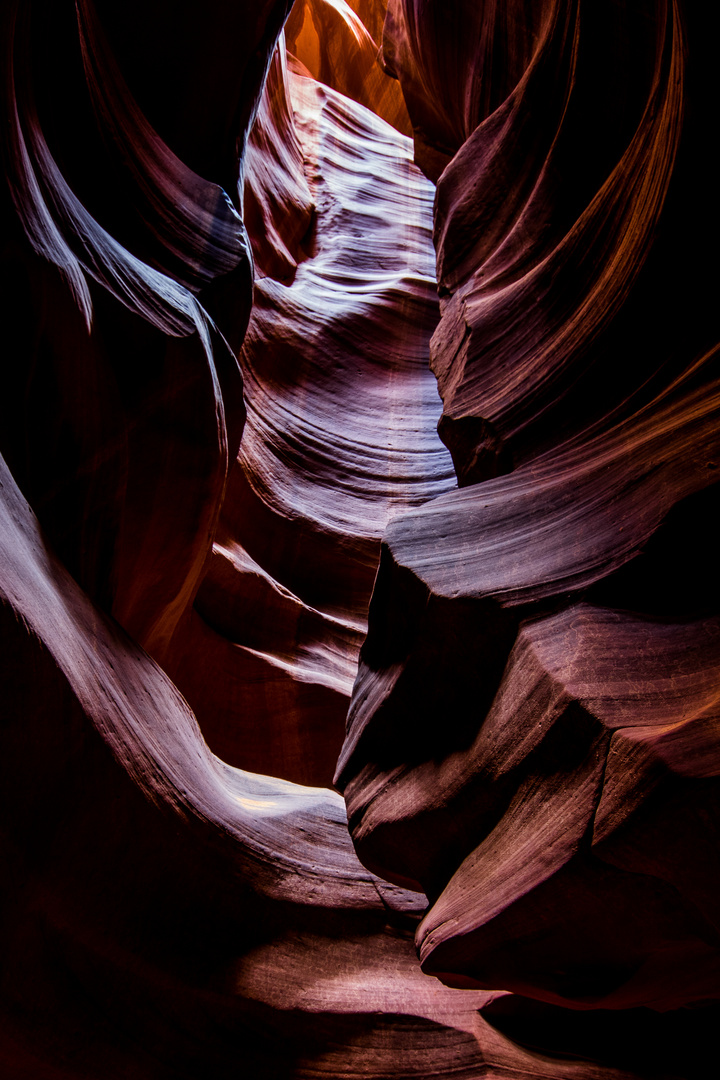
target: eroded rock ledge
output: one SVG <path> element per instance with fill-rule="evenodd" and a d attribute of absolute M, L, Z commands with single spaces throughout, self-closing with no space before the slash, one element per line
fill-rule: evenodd
<path fill-rule="evenodd" d="M 368 1077 L 618 1080 L 705 1076 L 718 1002 L 718 678 L 720 639 L 716 545 L 718 372 L 716 282 L 701 253 L 718 245 L 709 135 L 715 124 L 712 15 L 680 0 L 592 5 L 575 0 L 473 4 L 438 0 L 305 0 L 206 5 L 10 0 L 0 14 L 3 67 L 3 299 L 9 349 L 0 402 L 0 580 L 2 707 L 0 1070 L 14 1080 Z"/>
<path fill-rule="evenodd" d="M 552 2 L 536 6 L 537 23 L 519 17 L 523 4 L 481 8 L 449 28 L 451 47 L 432 36 L 440 7 L 408 1 L 392 4 L 385 45 L 407 98 L 421 165 L 438 180 L 434 222 L 442 316 L 430 348 L 444 406 L 439 430 L 453 454 L 460 487 L 396 519 L 387 530 L 338 773 L 358 853 L 380 875 L 424 890 L 432 903 L 416 937 L 423 967 L 454 986 L 503 987 L 556 1005 L 672 1008 L 716 999 L 719 989 L 715 875 L 717 840 L 718 571 L 712 536 L 718 505 L 718 326 L 707 300 L 700 236 L 718 236 L 717 211 L 696 171 L 713 107 L 703 90 L 703 21 L 677 3 L 599 6 Z M 495 77 L 479 42 L 510 61 Z"/>

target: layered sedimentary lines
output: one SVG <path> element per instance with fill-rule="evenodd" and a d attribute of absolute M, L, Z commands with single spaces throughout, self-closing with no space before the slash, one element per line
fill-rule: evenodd
<path fill-rule="evenodd" d="M 411 126 L 402 91 L 398 83 L 385 72 L 381 49 L 386 3 L 382 0 L 354 0 L 351 5 L 344 0 L 296 0 L 286 27 L 287 44 L 295 66 L 299 63 L 306 74 L 310 74 L 323 84 L 364 105 L 404 134 L 411 135 Z"/>
<path fill-rule="evenodd" d="M 398 882 L 422 887 L 432 903 L 416 937 L 424 968 L 456 986 L 503 987 L 558 1004 L 673 1007 L 716 999 L 720 990 L 716 930 L 719 913 L 709 885 L 717 839 L 718 578 L 712 538 L 718 491 L 717 324 L 709 312 L 687 321 L 703 294 L 696 233 L 685 221 L 697 211 L 694 169 L 702 154 L 701 26 L 675 3 L 589 11 L 584 5 L 549 3 L 521 34 L 504 16 L 523 5 L 495 5 L 477 19 L 523 70 L 494 104 L 477 102 L 476 126 L 463 134 L 452 82 L 436 103 L 422 88 L 439 84 L 439 50 L 429 43 L 435 7 L 406 1 L 392 5 L 391 53 L 408 101 L 423 167 L 432 175 L 445 154 L 434 213 L 442 316 L 430 347 L 444 407 L 439 430 L 452 452 L 460 487 L 389 524 L 337 777 L 345 791 L 352 833 L 366 865 Z M 483 54 L 455 35 L 461 86 L 474 86 Z M 621 71 L 608 60 L 619 48 L 634 61 Z M 717 237 L 717 213 L 702 218 Z M 444 110 L 457 120 L 453 137 Z"/>
<path fill-rule="evenodd" d="M 198 1080 L 223 1076 L 602 1080 L 707 1077 L 691 1054 L 715 1023 L 720 987 L 719 833 L 720 613 L 716 546 L 719 387 L 716 282 L 703 255 L 720 241 L 712 153 L 714 34 L 709 11 L 681 0 L 587 3 L 578 0 L 267 0 L 252 4 L 171 5 L 154 0 L 12 0 L 0 9 L 3 185 L 0 261 L 6 327 L 16 330 L 0 396 L 0 668 L 2 675 L 0 842 L 5 868 L 0 924 L 0 1072 L 19 1080 Z M 637 1005 L 663 1011 L 660 1030 Z"/>
<path fill-rule="evenodd" d="M 176 674 L 214 748 L 232 763 L 310 783 L 330 783 L 340 746 L 383 532 L 391 517 L 455 487 L 451 458 L 435 432 L 441 405 L 428 363 L 429 341 L 438 319 L 431 234 L 433 188 L 412 163 L 412 143 L 366 109 L 306 76 L 289 74 L 283 57 L 276 57 L 259 115 L 261 128 L 250 142 L 245 198 L 270 218 L 267 231 L 258 217 L 253 240 L 257 269 L 253 312 L 241 354 L 247 416 L 238 463 L 230 479 L 212 562 L 194 607 L 203 620 L 195 619 L 187 649 L 205 663 L 181 663 Z M 280 160 L 276 145 L 295 148 Z"/>
<path fill-rule="evenodd" d="M 102 601 L 145 646 L 161 657 L 197 588 L 214 531 L 228 467 L 228 443 L 236 444 L 242 424 L 241 379 L 228 343 L 247 320 L 252 295 L 249 247 L 242 219 L 223 189 L 183 163 L 145 117 L 119 68 L 93 5 L 14 4 L 4 13 L 5 115 L 3 153 L 9 189 L 4 263 L 11 312 L 34 328 L 21 347 L 3 402 L 3 448 L 68 565 L 91 595 Z M 231 284 L 235 300 L 220 332 L 196 294 L 219 278 Z M 218 32 L 210 17 L 206 30 L 209 40 Z"/>
<path fill-rule="evenodd" d="M 350 1055 L 355 1039 L 366 1040 L 370 1051 L 362 1075 L 385 1075 L 398 1039 L 417 1056 L 411 1075 L 433 1076 L 433 1060 L 455 1062 L 458 1045 L 465 1075 L 481 1060 L 476 1036 L 481 1026 L 475 1011 L 484 997 L 457 995 L 422 976 L 416 965 L 409 930 L 419 915 L 419 898 L 372 878 L 353 854 L 339 795 L 234 770 L 210 754 L 187 705 L 164 673 L 113 621 L 99 612 L 49 550 L 33 515 L 3 464 L 0 537 L 2 565 L 3 677 L 7 712 L 3 735 L 8 770 L 4 842 L 15 875 L 8 895 L 3 1027 L 18 1011 L 31 1017 L 28 1026 L 12 1021 L 8 1029 L 26 1051 L 7 1063 L 27 1070 L 73 1059 L 73 1075 L 98 1075 L 129 1063 L 141 1076 L 180 1075 L 187 1067 L 187 1045 L 199 1056 L 191 1076 L 230 1066 L 240 1053 L 265 1075 L 309 1076 L 313 1061 L 342 1044 Z M 91 1016 L 105 1015 L 107 994 L 132 1028 L 132 1049 L 119 1052 L 111 1018 L 103 1019 L 104 1034 L 78 1044 L 74 1032 L 89 1023 L 84 998 L 90 992 L 99 1001 Z M 45 855 L 31 872 L 21 857 L 29 837 L 42 832 Z M 371 1019 L 382 1012 L 407 1018 L 398 1024 Z M 28 948 L 40 923 L 44 943 Z M 518 1054 L 509 1043 L 504 1054 L 510 1067 Z M 43 1001 L 35 999 L 33 985 L 43 979 Z M 186 1029 L 180 1041 L 170 1033 L 177 1024 Z"/>

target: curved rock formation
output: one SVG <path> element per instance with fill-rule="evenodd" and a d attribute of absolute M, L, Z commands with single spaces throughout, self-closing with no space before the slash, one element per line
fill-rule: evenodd
<path fill-rule="evenodd" d="M 288 75 L 284 58 L 276 57 L 248 152 L 245 203 L 252 207 L 253 241 L 257 272 L 253 312 L 240 358 L 248 413 L 238 464 L 231 474 L 212 559 L 195 604 L 196 615 L 171 669 L 198 716 L 210 745 L 230 763 L 305 783 L 330 785 L 338 754 L 383 533 L 391 516 L 455 487 L 451 459 L 435 432 L 441 404 L 427 362 L 429 341 L 438 319 L 431 236 L 433 188 L 410 163 L 411 143 L 365 109 L 305 76 Z"/>
<path fill-rule="evenodd" d="M 50 551 L 29 508 L 4 468 L 2 480 L 3 755 L 6 773 L 3 797 L 4 849 L 13 884 L 5 893 L 3 1021 L 17 1042 L 26 1070 L 46 1060 L 80 1075 L 120 1075 L 130 1067 L 137 1076 L 209 1076 L 238 1059 L 269 1076 L 306 1075 L 314 1059 L 332 1060 L 334 1044 L 378 1046 L 362 1075 L 386 1075 L 384 1061 L 404 1042 L 417 1058 L 413 1076 L 433 1076 L 444 1046 L 468 1077 L 478 1060 L 473 1001 L 444 990 L 417 970 L 407 928 L 417 916 L 418 898 L 371 878 L 354 857 L 339 795 L 234 770 L 210 754 L 187 706 L 168 678 L 120 628 L 96 609 Z"/>
<path fill-rule="evenodd" d="M 296 0 L 286 28 L 287 44 L 295 64 L 300 61 L 303 72 L 369 108 L 404 134 L 411 134 L 411 126 L 402 92 L 397 82 L 384 71 L 380 46 L 386 7 L 384 0 L 355 0 L 351 5 L 344 0 Z"/>
<path fill-rule="evenodd" d="M 714 541 L 718 383 L 713 287 L 696 254 L 718 237 L 705 159 L 713 103 L 704 82 L 712 40 L 707 16 L 677 2 L 591 5 L 575 0 L 491 3 L 390 0 L 328 0 L 252 4 L 12 0 L 2 8 L 3 299 L 7 326 L 17 329 L 0 406 L 0 593 L 2 708 L 0 1071 L 16 1080 L 198 1080 L 238 1073 L 285 1080 L 317 1077 L 618 1080 L 705 1076 L 685 1044 L 703 1041 L 717 1011 L 663 1016 L 661 1030 L 637 1004 L 663 1009 L 717 999 L 717 695 L 720 635 Z M 595 1027 L 567 1019 L 565 1005 L 599 1011 Z M 350 814 L 329 784 L 349 719 L 338 771 Z"/>
<path fill-rule="evenodd" d="M 64 560 L 86 589 L 158 657 L 166 656 L 172 636 L 201 579 L 224 489 L 230 446 L 233 454 L 243 426 L 242 383 L 230 342 L 241 340 L 251 304 L 251 265 L 247 236 L 239 211 L 218 182 L 202 178 L 163 140 L 147 118 L 166 97 L 151 81 L 142 86 L 147 112 L 141 110 L 115 57 L 135 48 L 95 4 L 12 3 L 3 14 L 5 88 L 3 153 L 9 189 L 3 213 L 8 228 L 3 260 L 9 311 L 33 330 L 23 338 L 4 398 L 2 448 Z M 237 114 L 231 149 L 244 139 L 265 71 L 257 66 L 258 41 L 271 51 L 287 5 L 267 4 L 246 39 L 247 57 L 235 59 L 248 84 L 234 89 L 208 73 L 206 94 L 216 91 Z M 180 115 L 183 152 L 194 138 L 199 162 L 227 182 L 227 144 L 212 163 L 204 157 L 202 123 L 193 132 Z M 204 63 L 211 64 L 212 46 L 224 31 L 216 13 L 206 13 Z M 162 27 L 148 27 L 146 44 L 157 43 Z M 176 133 L 159 107 L 158 120 Z"/>
<path fill-rule="evenodd" d="M 339 773 L 359 854 L 377 873 L 425 891 L 432 905 L 417 934 L 424 969 L 457 986 L 502 987 L 561 1005 L 670 1008 L 716 999 L 720 991 L 714 873 L 718 803 L 716 740 L 718 578 L 711 530 L 717 509 L 718 412 L 717 324 L 707 294 L 698 238 L 718 235 L 718 216 L 697 175 L 709 113 L 701 76 L 703 24 L 680 5 L 537 5 L 538 27 L 519 18 L 524 4 L 497 5 L 472 12 L 453 4 L 449 42 L 434 35 L 438 5 L 409 1 L 392 4 L 385 50 L 404 88 L 415 129 L 418 161 L 433 175 L 453 152 L 437 182 L 435 229 L 442 316 L 431 347 L 443 403 L 440 433 L 452 452 L 461 488 L 406 514 L 388 527 Z M 477 36 L 512 61 L 493 78 Z"/>

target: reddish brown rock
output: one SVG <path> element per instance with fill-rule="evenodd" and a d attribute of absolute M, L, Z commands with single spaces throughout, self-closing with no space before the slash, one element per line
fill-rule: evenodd
<path fill-rule="evenodd" d="M 17 343 L 3 374 L 0 497 L 2 696 L 0 1070 L 15 1078 L 203 1078 L 243 1071 L 262 1077 L 538 1077 L 583 1080 L 707 1076 L 691 1055 L 717 1014 L 701 1009 L 651 1025 L 638 1002 L 660 1009 L 717 998 L 717 740 L 718 598 L 714 539 L 717 406 L 715 284 L 698 252 L 718 239 L 708 149 L 714 118 L 710 17 L 684 3 L 391 3 L 383 36 L 381 0 L 298 4 L 289 28 L 299 60 L 273 50 L 290 5 L 190 5 L 14 0 L 0 12 L 3 70 L 3 305 Z M 317 784 L 330 782 L 383 536 L 385 541 L 340 772 L 363 869 L 352 849 L 341 797 Z M 438 183 L 434 221 L 441 296 L 437 305 L 431 237 L 434 188 L 414 168 L 399 86 L 412 116 L 418 162 Z M 611 1007 L 591 1027 L 552 1003 Z M 441 406 L 426 361 L 430 351 L 445 403 L 439 430 L 456 466 L 434 433 Z M 382 35 L 392 82 L 374 55 Z M 544 999 L 534 1006 L 497 986 Z M 257 274 L 251 319 L 251 248 Z M 196 708 L 210 750 L 181 691 Z"/>
<path fill-rule="evenodd" d="M 411 126 L 400 85 L 384 71 L 381 43 L 386 4 L 383 0 L 353 0 L 352 4 L 344 0 L 296 0 L 286 27 L 288 49 L 295 60 L 299 60 L 306 73 L 355 101 L 365 105 L 404 134 L 411 134 Z"/>
<path fill-rule="evenodd" d="M 452 984 L 505 988 L 564 1005 L 669 1008 L 716 999 L 720 993 L 713 888 L 717 803 L 716 731 L 718 578 L 712 538 L 717 508 L 717 319 L 702 278 L 699 236 L 718 236 L 717 212 L 696 169 L 703 156 L 702 118 L 710 119 L 701 71 L 706 46 L 701 22 L 677 4 L 586 9 L 570 3 L 550 5 L 521 72 L 500 74 L 494 111 L 477 113 L 469 130 L 453 84 L 436 74 L 457 55 L 462 87 L 480 76 L 480 53 L 465 48 L 479 16 L 454 4 L 447 40 L 431 33 L 437 18 L 433 4 L 394 4 L 386 35 L 416 128 L 417 153 L 457 151 L 438 179 L 435 221 L 442 317 L 431 347 L 444 405 L 439 431 L 451 450 L 461 487 L 393 521 L 388 530 L 338 772 L 358 850 L 369 867 L 397 882 L 423 887 L 432 904 L 417 937 L 424 968 Z M 503 5 L 483 16 L 483 31 L 507 35 L 506 14 L 523 6 Z M 607 64 L 617 50 L 632 51 L 633 65 Z M 453 141 L 441 109 L 457 124 Z"/>
<path fill-rule="evenodd" d="M 423 900 L 374 878 L 359 864 L 350 844 L 341 798 L 328 790 L 307 788 L 233 769 L 210 753 L 184 700 L 159 667 L 110 619 L 96 608 L 53 555 L 27 504 L 3 464 L 0 476 L 0 616 L 3 634 L 3 708 L 0 732 L 5 779 L 0 809 L 6 878 L 3 894 L 0 1060 L 11 1076 L 205 1077 L 245 1063 L 261 1076 L 309 1078 L 320 1067 L 338 1076 L 388 1077 L 507 1076 L 517 1071 L 540 1078 L 624 1080 L 626 1072 L 540 1058 L 498 1033 L 476 1013 L 490 995 L 452 991 L 420 973 L 411 941 Z"/>
<path fill-rule="evenodd" d="M 384 62 L 387 70 L 399 80 L 412 122 L 418 164 L 434 182 L 482 121 L 504 104 L 538 54 L 546 50 L 549 37 L 570 18 L 574 5 L 546 0 L 534 4 L 493 2 L 480 5 L 464 2 L 444 3 L 440 0 L 389 0 L 383 38 Z"/>
<path fill-rule="evenodd" d="M 255 278 L 268 276 L 280 281 L 291 281 L 299 264 L 311 253 L 315 214 L 315 206 L 303 165 L 303 149 L 295 123 L 289 90 L 288 59 L 282 35 L 272 58 L 265 87 L 246 150 L 243 190 L 243 211 L 253 249 Z"/>
<path fill-rule="evenodd" d="M 412 164 L 410 142 L 369 111 L 305 76 L 288 75 L 283 59 L 276 57 L 248 151 L 245 202 L 253 208 L 253 246 L 258 272 L 253 313 L 241 355 L 248 417 L 237 465 L 230 478 L 214 553 L 183 640 L 176 641 L 171 670 L 196 712 L 211 746 L 231 763 L 310 784 L 330 784 L 341 743 L 383 532 L 391 517 L 455 486 L 451 459 L 434 431 L 441 406 L 427 362 L 430 336 L 437 322 L 431 231 L 433 188 Z"/>
<path fill-rule="evenodd" d="M 3 18 L 6 85 L 3 157 L 10 190 L 3 209 L 7 228 L 3 262 L 9 309 L 34 329 L 22 338 L 3 401 L 3 448 L 62 556 L 82 584 L 158 657 L 166 656 L 172 635 L 200 582 L 224 489 L 229 453 L 235 454 L 243 423 L 242 386 L 237 362 L 227 343 L 241 341 L 252 298 L 249 247 L 241 216 L 223 187 L 191 169 L 160 136 L 138 104 L 129 81 L 136 81 L 152 115 L 159 96 L 164 102 L 157 119 L 172 134 L 166 89 L 164 98 L 128 42 L 102 6 L 35 3 L 11 4 Z M 243 104 L 231 139 L 237 177 L 236 138 L 242 144 L 285 7 L 266 4 L 246 42 L 255 51 L 246 73 Z M 207 77 L 207 93 L 230 94 L 221 69 Z M 216 13 L 207 12 L 205 48 L 221 35 Z M 205 133 L 186 125 L 183 153 L 194 138 L 199 162 Z M 160 27 L 151 18 L 144 44 L 157 43 Z M 266 37 L 267 52 L 258 71 L 256 44 Z M 199 50 L 198 65 L 211 64 L 210 55 Z"/>

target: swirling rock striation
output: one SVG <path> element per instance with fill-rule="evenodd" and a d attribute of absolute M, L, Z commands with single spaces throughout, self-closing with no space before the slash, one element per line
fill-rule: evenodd
<path fill-rule="evenodd" d="M 350 4 L 342 0 L 296 0 L 286 27 L 287 43 L 294 65 L 299 61 L 303 71 L 355 101 L 365 105 L 404 134 L 411 134 L 411 126 L 402 92 L 398 84 L 383 68 L 381 45 L 386 4 L 381 0 L 355 0 Z"/>
<path fill-rule="evenodd" d="M 250 308 L 250 250 L 236 192 L 244 143 L 287 4 L 176 13 L 169 29 L 164 5 L 6 4 L 2 11 L 4 197 L 3 283 L 6 321 L 24 329 L 2 387 L 3 448 L 44 525 L 42 529 L 4 463 L 0 480 L 0 615 L 2 622 L 3 895 L 0 1063 L 9 1077 L 208 1077 L 244 1067 L 261 1076 L 309 1076 L 319 1070 L 381 1076 L 393 1071 L 398 1052 L 409 1054 L 411 1076 L 474 1075 L 482 1060 L 474 1005 L 426 980 L 416 967 L 408 929 L 419 917 L 417 898 L 374 880 L 354 857 L 339 796 L 236 770 L 211 755 L 182 696 L 141 645 L 170 667 L 215 536 L 230 457 L 236 455 L 245 414 L 237 356 Z M 512 1069 L 518 1051 L 490 1031 L 487 1038 Z M 258 213 L 266 219 L 271 201 L 267 182 Z M 177 85 L 192 60 L 189 96 Z M 285 255 L 295 242 L 278 227 Z M 296 151 L 287 129 L 286 154 Z"/>
<path fill-rule="evenodd" d="M 0 482 L 0 596 L 2 707 L 0 1066 L 12 1078 L 210 1078 L 241 1071 L 264 1077 L 519 1077 L 607 1080 L 659 1075 L 655 1062 L 563 1046 L 564 1056 L 523 1049 L 483 1018 L 522 1015 L 524 1002 L 504 992 L 448 989 L 419 970 L 413 935 L 426 968 L 461 986 L 506 987 L 574 1006 L 693 1003 L 716 995 L 717 587 L 711 575 L 718 387 L 710 289 L 693 269 L 696 238 L 716 236 L 708 192 L 688 201 L 705 149 L 707 20 L 687 5 L 391 3 L 384 30 L 386 75 L 375 59 L 385 5 L 377 0 L 300 3 L 289 27 L 295 58 L 276 46 L 290 3 L 188 5 L 12 0 L 2 8 L 3 295 L 7 325 L 21 329 L 3 377 Z M 383 536 L 385 540 L 341 769 L 358 852 L 393 885 L 357 861 L 338 794 L 289 782 L 326 783 L 334 766 Z M 439 181 L 434 220 L 441 298 L 435 292 L 433 189 L 411 160 Z M 396 83 L 402 86 L 415 134 L 414 152 Z M 634 368 L 626 360 L 641 337 L 646 350 Z"/>
<path fill-rule="evenodd" d="M 3 852 L 11 875 L 4 888 L 2 1008 L 3 1056 L 10 1075 L 63 1075 L 214 1076 L 241 1060 L 265 1076 L 309 1076 L 322 1060 L 365 1076 L 387 1075 L 399 1045 L 414 1056 L 410 1075 L 431 1077 L 451 1062 L 451 1075 L 472 1076 L 481 1059 L 475 999 L 455 994 L 420 975 L 407 929 L 417 917 L 417 898 L 372 878 L 353 855 L 339 795 L 234 770 L 209 752 L 189 708 L 165 674 L 112 620 L 100 613 L 53 555 L 33 515 L 3 464 L 1 477 L 0 550 L 3 639 Z M 511 1067 L 515 1049 L 502 1038 L 497 1042 Z M 352 1065 L 362 1046 L 363 1062 Z"/>
<path fill-rule="evenodd" d="M 157 84 L 137 53 L 138 43 L 103 5 L 34 2 L 7 4 L 3 13 L 4 110 L 3 155 L 8 186 L 2 210 L 6 229 L 2 263 L 9 312 L 34 330 L 21 339 L 3 398 L 3 449 L 64 560 L 88 591 L 161 659 L 201 579 L 224 489 L 229 456 L 234 456 L 243 424 L 242 381 L 230 343 L 240 344 L 251 305 L 251 263 L 248 239 L 238 207 L 220 184 L 238 175 L 237 141 L 242 147 L 286 6 L 266 3 L 251 21 L 228 86 L 227 69 L 212 62 L 225 30 L 216 10 L 203 15 L 203 49 L 196 58 L 210 104 L 214 95 L 224 98 L 225 140 L 212 162 L 202 146 L 208 134 L 199 116 L 191 125 L 179 104 L 171 122 L 168 93 L 181 75 L 175 68 L 166 85 Z M 159 48 L 163 27 L 148 14 L 142 48 Z M 180 152 L 206 171 L 202 177 L 172 147 L 174 140 Z M 155 114 L 171 143 L 162 138 L 149 118 Z M 134 80 L 145 104 L 141 108 L 130 84 Z M 177 23 L 176 39 L 189 30 Z"/>
<path fill-rule="evenodd" d="M 5 772 L 0 815 L 3 857 L 8 873 L 3 892 L 0 1062 L 8 1076 L 177 1078 L 222 1075 L 239 1066 L 277 1080 L 318 1076 L 513 1077 L 519 1073 L 549 1080 L 628 1080 L 629 1073 L 579 1062 L 559 1062 L 522 1049 L 482 1020 L 477 1010 L 491 995 L 451 991 L 422 975 L 416 963 L 411 934 L 422 909 L 422 898 L 377 879 L 360 865 L 350 844 L 342 800 L 335 793 L 236 770 L 211 754 L 184 699 L 162 670 L 112 619 L 100 612 L 60 563 L 5 466 L 0 461 L 0 617 L 3 639 L 3 705 L 0 741 Z"/>
<path fill-rule="evenodd" d="M 717 898 L 717 631 L 720 596 L 712 535 L 717 509 L 718 413 L 718 327 L 699 247 L 718 234 L 717 212 L 700 167 L 712 108 L 702 75 L 709 26 L 685 5 L 536 5 L 537 24 L 522 19 L 523 5 L 451 6 L 443 37 L 435 34 L 439 5 L 409 1 L 392 4 L 385 31 L 386 53 L 403 85 L 415 129 L 417 158 L 429 173 L 444 154 L 434 210 L 441 320 L 430 347 L 444 405 L 439 430 L 453 455 L 460 487 L 393 521 L 387 532 L 338 772 L 357 849 L 368 866 L 394 881 L 424 889 L 432 903 L 416 939 L 424 968 L 456 986 L 501 987 L 561 1005 L 671 1008 L 718 998 Z M 493 55 L 513 57 L 489 82 L 485 51 L 475 48 L 479 24 Z"/>
<path fill-rule="evenodd" d="M 339 751 L 383 533 L 390 517 L 454 487 L 453 463 L 435 431 L 441 405 L 428 364 L 429 339 L 438 321 L 431 234 L 433 188 L 411 163 L 411 143 L 377 116 L 315 80 L 289 72 L 283 55 L 277 53 L 248 150 L 244 205 L 252 206 L 251 233 L 257 271 L 253 311 L 240 358 L 244 378 L 247 419 L 237 465 L 231 474 L 212 559 L 195 603 L 195 615 L 171 669 L 198 716 L 209 743 L 228 762 L 305 783 L 330 784 Z"/>

